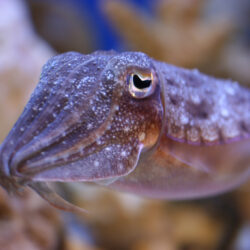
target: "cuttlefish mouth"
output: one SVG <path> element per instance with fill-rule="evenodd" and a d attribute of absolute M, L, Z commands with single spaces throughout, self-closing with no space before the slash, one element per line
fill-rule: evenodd
<path fill-rule="evenodd" d="M 35 182 L 60 181 L 96 181 L 106 179 L 111 179 L 128 174 L 134 169 L 143 148 L 153 146 L 157 141 L 161 128 L 162 110 L 159 90 L 155 91 L 151 99 L 135 100 L 124 89 L 124 77 L 116 75 L 112 70 L 115 59 L 114 51 L 108 55 L 86 55 L 70 52 L 53 58 L 44 66 L 40 81 L 24 111 L 1 147 L 0 156 L 0 180 L 2 186 L 8 186 Z M 147 65 L 147 57 L 142 54 L 140 59 L 145 61 L 143 65 Z M 139 66 L 141 62 L 137 59 Z"/>

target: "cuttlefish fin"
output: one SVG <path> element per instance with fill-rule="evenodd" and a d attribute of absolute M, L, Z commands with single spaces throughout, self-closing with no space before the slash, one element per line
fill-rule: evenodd
<path fill-rule="evenodd" d="M 39 195 L 50 204 L 56 208 L 62 210 L 69 212 L 78 213 L 82 214 L 83 213 L 87 213 L 89 212 L 79 207 L 74 205 L 63 198 L 50 188 L 46 183 L 38 182 L 33 182 L 28 184 L 28 186 L 34 190 Z"/>

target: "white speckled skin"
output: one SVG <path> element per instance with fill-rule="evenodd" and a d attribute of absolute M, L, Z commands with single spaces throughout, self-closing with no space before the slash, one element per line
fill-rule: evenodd
<path fill-rule="evenodd" d="M 127 52 L 121 53 L 100 51 L 89 55 L 84 55 L 74 52 L 69 52 L 50 59 L 43 69 L 39 83 L 22 114 L 0 148 L 0 185 L 9 190 L 14 190 L 26 184 L 37 190 L 40 186 L 35 183 L 53 181 L 89 181 L 116 180 L 111 187 L 156 197 L 178 199 L 205 196 L 221 192 L 233 187 L 248 179 L 250 174 L 250 111 L 250 91 L 231 81 L 215 79 L 200 73 L 196 70 L 187 70 L 158 62 L 139 52 Z M 154 77 L 153 84 L 155 84 L 153 93 L 145 98 L 137 99 L 130 94 L 128 88 L 128 79 L 131 74 L 137 72 L 152 73 Z"/>
<path fill-rule="evenodd" d="M 202 74 L 196 70 L 187 70 L 157 62 L 155 64 L 161 75 L 164 86 L 164 94 L 166 109 L 166 117 L 167 119 L 165 132 L 166 131 L 168 136 L 179 141 L 194 144 L 211 144 L 226 143 L 232 140 L 237 140 L 241 138 L 249 137 L 250 129 L 250 95 L 249 90 L 242 87 L 236 82 L 218 79 Z"/>

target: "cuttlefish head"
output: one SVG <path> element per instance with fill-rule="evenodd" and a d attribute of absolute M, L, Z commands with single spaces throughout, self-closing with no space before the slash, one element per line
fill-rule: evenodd
<path fill-rule="evenodd" d="M 95 181 L 127 175 L 136 167 L 140 155 L 156 146 L 162 127 L 163 107 L 161 97 L 159 79 L 151 59 L 147 55 L 137 52 L 125 52 L 120 54 L 113 52 L 97 52 L 87 55 L 71 52 L 52 57 L 43 68 L 39 83 L 20 117 L 1 146 L 0 153 L 0 179 L 1 185 L 6 186 L 11 183 L 19 183 L 42 181 Z"/>

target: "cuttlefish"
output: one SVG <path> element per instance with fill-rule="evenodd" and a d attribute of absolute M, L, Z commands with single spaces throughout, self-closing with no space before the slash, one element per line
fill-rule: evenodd
<path fill-rule="evenodd" d="M 75 52 L 70 52 L 55 56 L 48 61 L 43 68 L 39 82 L 23 112 L 0 148 L 0 185 L 10 192 L 15 192 L 25 186 L 32 188 L 45 199 L 55 206 L 69 210 L 75 208 L 51 190 L 47 183 L 52 182 L 93 182 L 107 185 L 115 189 L 156 198 L 177 199 L 185 199 L 203 197 L 227 191 L 248 180 L 250 176 L 250 90 L 241 86 L 236 82 L 214 78 L 201 73 L 197 70 L 188 70 L 157 61 L 140 52 L 129 52 L 100 51 L 87 55 Z"/>

